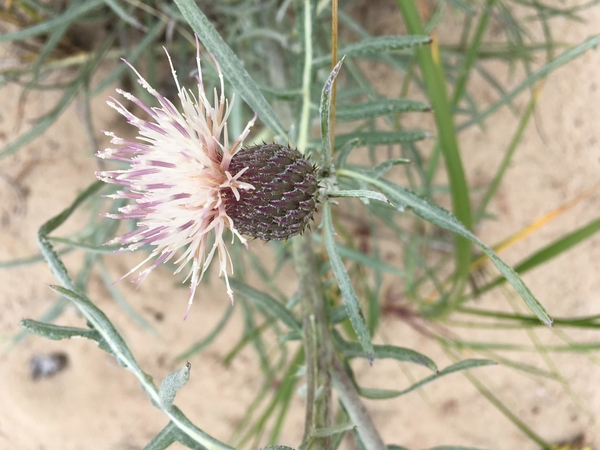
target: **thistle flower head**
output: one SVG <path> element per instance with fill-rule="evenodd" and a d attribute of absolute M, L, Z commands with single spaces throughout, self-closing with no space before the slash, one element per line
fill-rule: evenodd
<path fill-rule="evenodd" d="M 233 173 L 230 166 L 256 119 L 256 114 L 233 144 L 228 141 L 227 121 L 234 101 L 233 95 L 230 101 L 224 97 L 223 76 L 217 64 L 221 92 L 214 90 L 212 104 L 204 89 L 198 49 L 197 58 L 197 94 L 180 86 L 168 51 L 167 55 L 178 92 L 180 109 L 150 86 L 134 67 L 125 61 L 136 74 L 140 85 L 157 99 L 159 106 L 150 107 L 131 94 L 121 90 L 117 90 L 126 100 L 136 105 L 148 115 L 148 120 L 137 117 L 120 102 L 113 98 L 107 103 L 139 130 L 135 140 L 126 140 L 106 131 L 114 146 L 98 153 L 99 157 L 129 163 L 126 169 L 97 172 L 97 177 L 105 182 L 119 185 L 123 188 L 109 197 L 117 199 L 127 199 L 129 204 L 119 209 L 119 213 L 105 216 L 117 219 L 134 219 L 138 221 L 136 229 L 107 243 L 121 245 L 123 250 L 134 250 L 145 245 L 154 246 L 153 252 L 147 258 L 123 277 L 127 277 L 154 259 L 152 263 L 141 271 L 133 280 L 141 283 L 152 270 L 161 264 L 174 259 L 178 273 L 192 262 L 186 280 L 192 279 L 188 313 L 198 284 L 215 254 L 219 262 L 219 274 L 225 277 L 228 295 L 234 300 L 227 276 L 232 264 L 223 235 L 227 229 L 245 245 L 247 241 L 240 233 L 228 212 L 225 199 L 239 201 L 242 193 L 254 189 L 253 185 L 241 179 L 248 167 L 237 167 Z"/>
<path fill-rule="evenodd" d="M 239 180 L 252 185 L 254 189 L 240 191 L 239 198 L 235 198 L 232 192 L 225 192 L 223 197 L 226 205 L 227 214 L 232 218 L 239 232 L 252 237 L 264 240 L 282 240 L 301 233 L 309 223 L 317 207 L 318 184 L 315 174 L 315 168 L 296 150 L 276 144 L 265 144 L 244 149 L 234 156 L 230 165 L 230 170 L 237 174 L 241 173 Z"/>

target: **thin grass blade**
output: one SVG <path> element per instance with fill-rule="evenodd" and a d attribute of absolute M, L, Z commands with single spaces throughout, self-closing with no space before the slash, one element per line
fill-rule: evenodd
<path fill-rule="evenodd" d="M 570 61 L 580 56 L 588 50 L 597 47 L 600 42 L 600 34 L 589 38 L 579 45 L 563 53 L 555 59 L 537 71 L 533 73 L 515 88 L 503 96 L 500 100 L 481 112 L 474 118 L 457 126 L 457 131 L 462 130 L 485 119 L 495 112 L 503 106 L 511 101 L 519 94 L 530 87 L 553 71 L 559 68 Z"/>
<path fill-rule="evenodd" d="M 530 270 L 549 261 L 565 252 L 589 238 L 600 230 L 600 218 L 584 226 L 577 230 L 562 237 L 545 247 L 536 252 L 528 258 L 516 265 L 514 269 L 516 273 L 521 274 L 525 273 Z M 505 278 L 498 278 L 478 290 L 478 294 L 485 292 L 505 282 Z"/>

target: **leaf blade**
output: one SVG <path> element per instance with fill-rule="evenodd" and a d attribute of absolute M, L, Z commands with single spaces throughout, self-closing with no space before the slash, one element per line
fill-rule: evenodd
<path fill-rule="evenodd" d="M 366 38 L 356 43 L 348 45 L 338 50 L 338 54 L 349 57 L 384 53 L 418 47 L 429 44 L 432 40 L 430 36 L 422 35 L 406 35 L 402 36 L 387 36 Z M 329 55 L 314 59 L 313 65 L 318 67 L 329 64 L 331 60 Z"/>
<path fill-rule="evenodd" d="M 226 78 L 240 94 L 242 98 L 259 116 L 264 123 L 277 135 L 285 138 L 287 134 L 277 115 L 265 98 L 257 85 L 244 68 L 241 62 L 221 37 L 217 31 L 193 0 L 174 0 L 182 14 L 203 44 L 219 63 Z"/>
<path fill-rule="evenodd" d="M 481 241 L 461 224 L 458 220 L 446 210 L 422 198 L 410 191 L 386 180 L 372 178 L 364 174 L 343 169 L 338 174 L 361 180 L 379 188 L 392 202 L 411 208 L 413 212 L 422 218 L 434 224 L 466 238 L 481 248 L 502 274 L 513 286 L 521 296 L 529 308 L 545 324 L 551 326 L 552 320 L 545 309 L 533 295 L 529 289 L 514 270 L 498 257 L 493 250 Z"/>
<path fill-rule="evenodd" d="M 383 99 L 370 102 L 340 106 L 336 112 L 336 120 L 341 121 L 349 121 L 370 119 L 389 114 L 395 114 L 403 112 L 421 112 L 431 110 L 431 106 L 423 102 L 409 99 Z"/>
<path fill-rule="evenodd" d="M 270 312 L 277 318 L 287 325 L 291 329 L 297 331 L 301 331 L 301 327 L 298 321 L 288 309 L 274 298 L 269 295 L 254 288 L 236 279 L 230 279 L 230 284 L 233 289 L 246 297 L 254 303 L 260 305 Z"/>
<path fill-rule="evenodd" d="M 368 359 L 372 363 L 374 355 L 374 351 L 369 330 L 362 314 L 357 296 L 351 283 L 349 276 L 337 251 L 334 238 L 334 232 L 331 217 L 331 204 L 327 201 L 323 207 L 323 216 L 322 220 L 325 246 L 328 253 L 333 271 L 342 295 L 343 301 L 346 307 L 350 321 L 356 333 L 363 351 Z"/>
<path fill-rule="evenodd" d="M 483 367 L 497 364 L 496 362 L 484 359 L 467 359 L 451 365 L 447 367 L 435 374 L 429 376 L 401 391 L 393 390 L 363 388 L 359 388 L 360 395 L 366 398 L 375 399 L 389 399 L 398 397 L 409 393 L 419 388 L 444 376 L 461 371 L 479 367 Z"/>

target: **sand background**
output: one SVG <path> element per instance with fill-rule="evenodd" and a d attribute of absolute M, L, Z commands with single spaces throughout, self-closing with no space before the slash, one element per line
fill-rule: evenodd
<path fill-rule="evenodd" d="M 82 340 L 58 342 L 31 336 L 0 358 L 0 449 L 140 449 L 167 423 L 163 415 L 150 404 L 135 378 L 90 342 Z M 484 222 L 476 232 L 484 242 L 495 243 L 596 185 L 600 174 L 600 50 L 593 50 L 552 74 L 546 82 L 534 116 L 492 206 L 497 220 Z M 82 105 L 75 101 L 49 131 L 0 163 L 0 261 L 36 255 L 36 231 L 43 222 L 64 209 L 94 178 L 96 164 L 81 122 Z M 399 399 L 366 403 L 387 443 L 397 443 L 415 449 L 444 444 L 464 445 L 492 449 L 536 449 L 536 445 L 487 402 L 461 374 L 448 377 Z M 219 280 L 204 288 L 187 323 L 181 321 L 188 290 L 176 287 L 168 271 L 157 270 L 137 290 L 127 281 L 119 286 L 133 306 L 160 332 L 158 337 L 143 331 L 118 308 L 102 287 L 97 274 L 93 274 L 90 295 L 121 330 L 142 368 L 158 380 L 178 367 L 172 358 L 206 334 L 230 306 Z M 551 443 L 569 439 L 582 433 L 590 444 L 600 447 L 600 432 L 593 419 L 600 415 L 600 367 L 583 354 L 551 354 L 581 404 L 577 405 L 558 382 L 529 376 L 499 365 L 476 372 L 526 424 Z M 225 442 L 262 384 L 255 353 L 247 349 L 226 368 L 221 358 L 239 338 L 242 328 L 241 312 L 236 311 L 226 330 L 205 352 L 192 358 L 192 379 L 177 397 L 177 405 L 201 428 Z M 525 281 L 554 317 L 598 313 L 599 287 L 600 236 L 596 236 L 551 262 L 525 275 Z M 57 299 L 47 286 L 56 282 L 46 265 L 40 264 L 0 271 L 0 334 L 4 339 L 19 331 L 18 320 L 38 317 Z M 488 184 L 517 126 L 517 120 L 505 107 L 490 120 L 485 130 L 471 128 L 459 137 L 469 184 L 479 186 Z M 595 193 L 568 212 L 502 254 L 506 261 L 513 264 L 557 238 L 598 217 L 600 195 Z M 31 92 L 19 118 L 20 88 L 10 84 L 1 89 L 0 144 L 5 146 L 59 99 L 54 93 Z M 450 362 L 437 346 L 393 316 L 384 320 L 377 341 L 394 343 L 426 353 L 443 368 Z M 384 1 L 355 11 L 364 26 L 380 35 L 395 33 L 401 20 L 393 1 Z M 359 361 L 355 365 L 359 377 L 366 385 L 400 389 L 410 383 L 398 365 L 383 360 L 371 368 Z M 558 41 L 576 44 L 599 30 L 600 6 L 587 11 L 587 25 L 558 19 L 552 22 Z M 70 360 L 67 369 L 52 378 L 34 381 L 29 376 L 29 359 L 35 354 L 64 351 Z M 297 447 L 303 430 L 303 398 L 296 395 L 280 443 Z M 112 89 L 93 99 L 95 129 L 124 130 L 116 113 L 104 104 Z M 141 255 L 118 255 L 105 258 L 115 279 L 129 270 Z M 400 90 L 400 81 L 383 67 L 375 66 L 370 74 L 392 95 Z M 493 102 L 494 95 L 481 79 L 473 77 L 469 88 L 483 104 Z M 481 305 L 510 311 L 505 295 L 500 289 L 479 300 Z M 521 80 L 522 73 L 512 74 L 499 63 L 496 72 L 509 88 Z M 62 236 L 80 228 L 86 213 L 76 214 L 56 234 Z M 451 20 L 439 30 L 441 42 L 455 42 L 457 25 Z M 471 341 L 499 335 L 479 330 L 463 330 L 460 336 Z M 82 326 L 82 319 L 71 308 L 59 319 L 61 324 Z M 79 266 L 83 253 L 75 251 L 64 258 L 70 269 Z M 542 356 L 528 353 L 517 357 L 544 368 Z M 594 332 L 568 332 L 581 340 L 598 340 Z M 548 329 L 539 332 L 544 342 L 561 343 Z M 507 339 L 529 344 L 525 333 L 513 333 Z M 428 372 L 411 366 L 410 373 L 418 379 Z M 109 144 L 99 130 L 96 136 L 101 147 Z M 516 103 L 523 108 L 529 98 L 522 95 Z M 286 267 L 284 279 L 293 279 L 293 270 Z M 10 58 L 10 49 L 3 48 L 3 58 Z M 292 293 L 296 286 L 288 284 L 283 289 Z M 102 67 L 98 80 L 111 69 Z"/>

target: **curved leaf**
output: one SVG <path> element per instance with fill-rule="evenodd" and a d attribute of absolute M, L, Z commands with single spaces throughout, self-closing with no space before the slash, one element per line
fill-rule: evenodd
<path fill-rule="evenodd" d="M 236 279 L 230 279 L 230 284 L 233 289 L 246 297 L 253 302 L 262 306 L 274 316 L 280 320 L 293 330 L 301 331 L 301 327 L 300 324 L 290 311 L 283 305 L 274 298 L 269 295 L 254 288 Z"/>
<path fill-rule="evenodd" d="M 178 391 L 189 381 L 191 368 L 191 364 L 187 361 L 183 368 L 169 373 L 162 381 L 158 392 L 160 405 L 165 409 L 169 410 L 172 408 L 175 397 Z"/>
<path fill-rule="evenodd" d="M 359 388 L 359 394 L 365 398 L 376 399 L 388 399 L 402 396 L 444 376 L 457 372 L 483 366 L 495 365 L 497 363 L 491 360 L 479 359 L 468 359 L 454 364 L 442 370 L 435 374 L 431 375 L 412 385 L 406 389 L 401 391 L 379 389 Z"/>
<path fill-rule="evenodd" d="M 258 114 L 261 119 L 275 134 L 283 137 L 288 136 L 277 115 L 265 98 L 257 85 L 244 68 L 241 62 L 221 37 L 217 31 L 193 0 L 174 0 L 183 15 L 200 40 L 219 63 L 224 75 L 232 85 L 240 94 L 243 100 Z"/>
<path fill-rule="evenodd" d="M 325 245 L 331 264 L 333 272 L 341 292 L 343 301 L 348 313 L 349 318 L 353 328 L 356 333 L 360 343 L 360 356 L 366 356 L 372 364 L 374 356 L 374 352 L 369 330 L 362 314 L 357 296 L 352 285 L 348 274 L 338 253 L 334 238 L 334 231 L 331 216 L 331 204 L 327 201 L 323 207 L 323 216 L 322 221 L 324 232 L 324 237 Z"/>
<path fill-rule="evenodd" d="M 437 371 L 437 366 L 431 359 L 426 356 L 411 349 L 389 345 L 373 345 L 373 354 L 375 359 L 393 359 L 404 362 L 411 362 L 428 368 L 433 371 Z M 360 345 L 356 343 L 345 341 L 336 333 L 334 335 L 336 344 L 344 356 L 348 358 L 364 357 L 362 349 Z"/>
<path fill-rule="evenodd" d="M 410 207 L 415 214 L 432 223 L 466 238 L 480 247 L 502 274 L 513 286 L 525 301 L 527 305 L 544 324 L 551 326 L 552 320 L 544 308 L 534 296 L 515 271 L 497 256 L 493 250 L 482 242 L 468 230 L 451 214 L 443 208 L 432 203 L 410 191 L 386 180 L 372 178 L 364 174 L 344 169 L 337 174 L 364 181 L 378 188 L 393 202 L 399 206 Z"/>

